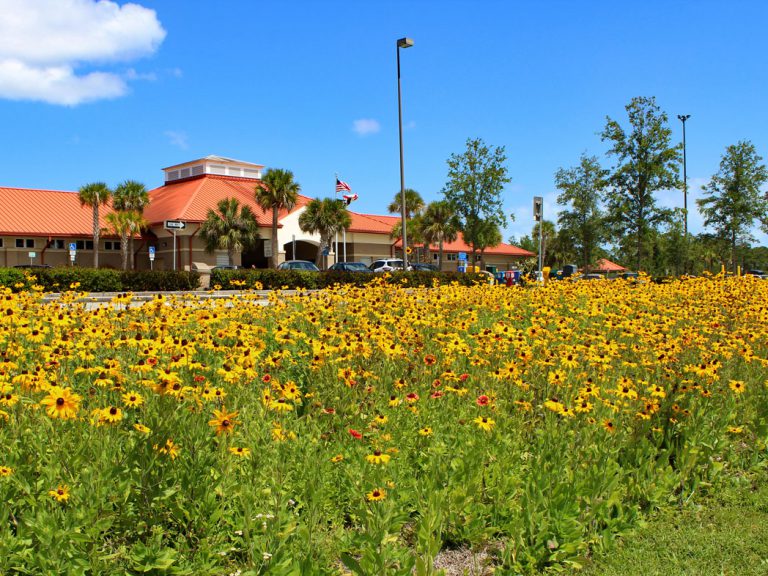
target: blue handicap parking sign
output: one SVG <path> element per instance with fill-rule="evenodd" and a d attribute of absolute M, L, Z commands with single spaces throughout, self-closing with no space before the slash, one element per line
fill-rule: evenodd
<path fill-rule="evenodd" d="M 150 256 L 155 254 L 155 247 L 153 246 L 151 246 L 148 248 Z"/>
<path fill-rule="evenodd" d="M 73 243 L 69 243 L 69 251 L 76 251 L 76 243 L 72 242 Z"/>

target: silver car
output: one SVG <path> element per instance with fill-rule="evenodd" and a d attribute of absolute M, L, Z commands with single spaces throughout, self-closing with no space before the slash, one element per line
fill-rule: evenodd
<path fill-rule="evenodd" d="M 382 259 L 374 261 L 369 267 L 373 272 L 386 272 L 396 270 L 403 270 L 403 264 L 404 264 L 402 259 Z"/>

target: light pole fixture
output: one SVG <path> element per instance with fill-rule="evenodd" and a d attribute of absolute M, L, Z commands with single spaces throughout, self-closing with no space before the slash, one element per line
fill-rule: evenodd
<path fill-rule="evenodd" d="M 400 169 L 401 207 L 401 224 L 402 240 L 403 262 L 403 269 L 407 271 L 408 265 L 406 219 L 406 204 L 404 174 L 403 149 L 402 107 L 400 65 L 400 49 L 413 46 L 413 40 L 409 38 L 402 38 L 397 40 L 397 71 L 398 93 L 398 113 L 399 135 Z"/>
<path fill-rule="evenodd" d="M 677 115 L 678 119 L 682 122 L 683 130 L 683 151 L 684 191 L 684 234 L 686 239 L 688 236 L 688 220 L 687 197 L 687 169 L 686 146 L 686 122 L 690 117 L 690 115 Z"/>

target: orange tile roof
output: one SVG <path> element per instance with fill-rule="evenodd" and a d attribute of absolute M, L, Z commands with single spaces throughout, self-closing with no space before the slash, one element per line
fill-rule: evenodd
<path fill-rule="evenodd" d="M 80 236 L 93 237 L 92 215 L 92 208 L 81 206 L 76 192 L 0 187 L 0 235 L 58 236 L 73 237 Z M 106 217 L 113 209 L 108 205 L 100 207 L 99 223 L 102 229 L 108 228 Z M 110 234 L 102 234 L 107 237 L 115 237 Z"/>
<path fill-rule="evenodd" d="M 352 222 L 348 232 L 387 234 L 385 235 L 389 235 L 395 223 L 400 221 L 398 217 L 380 216 L 350 212 Z"/>
<path fill-rule="evenodd" d="M 263 227 L 271 227 L 272 223 L 271 211 L 266 212 L 257 205 L 254 195 L 258 180 L 228 176 L 204 175 L 203 176 L 172 182 L 150 191 L 150 203 L 144 212 L 144 216 L 150 224 L 158 224 L 168 220 L 182 220 L 188 222 L 204 222 L 209 208 L 215 208 L 218 202 L 225 198 L 235 198 L 243 205 L 249 206 L 253 211 L 259 225 Z M 305 205 L 310 199 L 305 196 L 300 195 L 295 209 Z M 281 209 L 279 215 L 280 219 L 290 212 Z"/>
<path fill-rule="evenodd" d="M 513 245 L 501 243 L 499 245 L 487 248 L 484 252 L 485 255 L 498 255 L 520 257 L 531 257 L 536 256 L 536 254 Z M 459 232 L 457 240 L 453 242 L 445 242 L 443 245 L 443 251 L 447 253 L 471 252 L 471 246 L 466 243 L 461 232 Z M 431 251 L 437 251 L 439 248 L 436 244 L 429 247 Z M 403 243 L 399 239 L 395 245 L 400 248 Z"/>

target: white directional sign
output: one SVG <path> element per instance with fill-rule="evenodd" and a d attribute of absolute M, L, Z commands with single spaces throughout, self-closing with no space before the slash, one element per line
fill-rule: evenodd
<path fill-rule="evenodd" d="M 186 228 L 186 222 L 182 221 L 174 220 L 167 220 L 164 225 L 165 229 L 172 230 L 182 230 Z"/>

